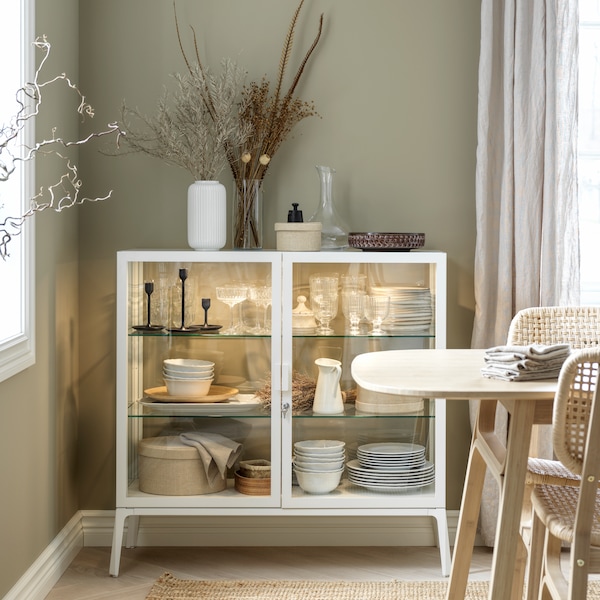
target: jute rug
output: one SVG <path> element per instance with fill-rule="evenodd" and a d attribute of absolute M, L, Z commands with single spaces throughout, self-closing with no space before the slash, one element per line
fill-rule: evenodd
<path fill-rule="evenodd" d="M 188 580 L 177 579 L 169 573 L 164 573 L 155 583 L 146 600 L 444 600 L 447 586 L 447 581 L 424 582 L 396 581 L 327 582 L 319 581 L 276 581 Z M 465 600 L 479 600 L 487 598 L 488 582 L 469 582 Z M 587 599 L 600 599 L 600 582 L 591 582 Z"/>

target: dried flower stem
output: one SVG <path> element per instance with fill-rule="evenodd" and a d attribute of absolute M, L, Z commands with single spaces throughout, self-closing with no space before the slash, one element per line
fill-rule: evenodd
<path fill-rule="evenodd" d="M 258 232 L 253 220 L 255 196 L 243 197 L 247 181 L 257 181 L 262 183 L 275 153 L 297 123 L 307 117 L 317 115 L 313 102 L 302 101 L 294 95 L 305 69 L 321 38 L 323 26 L 323 15 L 321 14 L 316 37 L 302 60 L 287 92 L 283 93 L 285 77 L 292 50 L 295 32 L 304 0 L 300 0 L 289 25 L 285 38 L 279 63 L 278 74 L 273 93 L 265 77 L 259 82 L 252 82 L 243 87 L 238 114 L 238 129 L 244 134 L 236 139 L 232 137 L 226 137 L 223 143 L 226 157 L 234 179 L 238 196 L 244 198 L 238 207 L 239 212 L 233 237 L 233 247 L 247 247 L 246 239 L 249 233 L 254 245 L 258 245 Z M 184 50 L 174 1 L 174 9 L 176 29 L 181 52 L 190 73 L 196 68 L 204 72 L 197 42 L 196 32 L 192 26 L 196 66 L 192 62 Z M 214 115 L 214 110 L 209 100 L 207 104 L 208 112 Z"/>

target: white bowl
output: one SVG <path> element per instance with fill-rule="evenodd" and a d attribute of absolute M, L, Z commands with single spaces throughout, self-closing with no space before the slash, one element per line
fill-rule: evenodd
<path fill-rule="evenodd" d="M 197 374 L 187 373 L 177 374 L 173 374 L 163 369 L 163 374 L 164 378 L 175 380 L 193 380 L 214 379 L 214 371 L 209 371 L 205 373 Z"/>
<path fill-rule="evenodd" d="M 165 369 L 184 372 L 192 372 L 196 373 L 202 371 L 214 369 L 214 362 L 206 360 L 179 358 L 173 358 L 162 361 Z"/>
<path fill-rule="evenodd" d="M 423 398 L 415 396 L 407 396 L 373 391 L 357 386 L 357 400 L 361 402 L 379 404 L 396 404 L 409 403 L 413 404 L 418 403 L 423 403 Z"/>
<path fill-rule="evenodd" d="M 294 443 L 294 447 L 297 451 L 305 453 L 309 452 L 316 455 L 331 454 L 337 453 L 344 449 L 345 445 L 345 442 L 336 440 L 303 440 Z"/>
<path fill-rule="evenodd" d="M 310 453 L 303 453 L 295 450 L 294 457 L 297 459 L 305 462 L 309 462 L 315 464 L 331 462 L 336 461 L 341 461 L 345 460 L 345 451 L 333 454 L 318 454 L 314 455 Z"/>
<path fill-rule="evenodd" d="M 164 378 L 168 394 L 172 396 L 204 396 L 208 395 L 212 381 L 212 379 L 206 379 L 200 380 L 196 379 L 188 380 L 179 380 Z"/>
<path fill-rule="evenodd" d="M 296 459 L 293 462 L 294 466 L 297 470 L 301 470 L 307 472 L 317 472 L 338 471 L 344 467 L 344 460 L 335 461 L 323 463 L 315 463 L 303 461 Z"/>
<path fill-rule="evenodd" d="M 307 493 L 312 494 L 327 494 L 334 490 L 340 483 L 344 468 L 337 471 L 312 473 L 303 471 L 299 469 L 294 469 L 298 483 L 301 489 Z"/>
<path fill-rule="evenodd" d="M 363 402 L 356 400 L 355 405 L 355 409 L 360 412 L 375 414 L 414 414 L 415 416 L 422 415 L 424 411 L 423 401 L 414 403 L 385 404 L 371 403 Z"/>

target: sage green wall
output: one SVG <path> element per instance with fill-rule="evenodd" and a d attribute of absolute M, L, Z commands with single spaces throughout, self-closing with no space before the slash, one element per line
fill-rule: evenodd
<path fill-rule="evenodd" d="M 479 47 L 479 0 L 307 0 L 295 40 L 292 72 L 315 35 L 319 13 L 325 13 L 324 34 L 299 90 L 304 99 L 313 99 L 322 118 L 304 120 L 275 156 L 265 186 L 267 246 L 274 247 L 273 222 L 285 220 L 291 202 L 298 202 L 308 216 L 315 209 L 319 190 L 315 163 L 336 167 L 335 199 L 354 231 L 424 231 L 427 248 L 448 252 L 448 347 L 469 347 L 472 325 L 475 228 L 474 190 L 476 139 L 477 70 Z M 81 508 L 110 508 L 114 507 L 115 281 L 115 251 L 130 248 L 186 248 L 186 190 L 192 179 L 188 173 L 144 156 L 106 157 L 84 148 L 81 157 L 90 194 L 114 190 L 113 198 L 105 203 L 85 206 L 81 212 L 81 410 L 80 414 Z M 178 48 L 171 0 L 81 0 L 81 81 L 97 109 L 97 126 L 117 118 L 122 100 L 151 112 L 171 73 L 186 69 Z M 197 29 L 200 53 L 207 64 L 217 68 L 222 57 L 232 57 L 247 69 L 251 78 L 276 77 L 282 42 L 297 0 L 177 0 L 178 14 L 191 51 L 190 24 Z M 448 507 L 458 509 L 470 435 L 466 404 L 448 406 Z M 220 178 L 231 189 L 229 173 Z"/>
<path fill-rule="evenodd" d="M 2 536 L 0 547 L 0 598 L 5 595 L 65 525 L 78 509 L 76 474 L 78 347 L 78 213 L 74 210 L 59 214 L 47 212 L 36 217 L 36 311 L 36 364 L 0 384 L 0 438 L 1 442 L 0 471 L 2 482 L 0 493 L 0 529 Z M 47 34 L 53 48 L 44 73 L 54 75 L 66 72 L 76 80 L 78 72 L 78 0 L 53 0 L 38 3 L 36 32 Z M 62 134 L 73 137 L 78 134 L 79 122 L 75 110 L 77 103 L 69 102 L 70 95 L 59 85 L 56 91 L 48 89 L 36 126 L 38 137 L 49 136 L 52 125 L 58 125 Z M 51 160 L 37 160 L 37 185 L 55 181 L 63 174 Z"/>

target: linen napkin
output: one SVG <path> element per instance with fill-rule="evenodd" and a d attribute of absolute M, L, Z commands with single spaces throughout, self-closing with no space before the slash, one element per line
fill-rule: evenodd
<path fill-rule="evenodd" d="M 225 478 L 227 469 L 232 467 L 241 454 L 243 445 L 217 433 L 203 432 L 182 432 L 179 437 L 182 443 L 196 448 L 199 454 L 208 480 L 209 486 L 213 487 L 215 482 L 219 479 Z"/>
<path fill-rule="evenodd" d="M 484 357 L 485 365 L 481 371 L 484 377 L 500 379 L 511 381 L 516 380 L 529 380 L 552 379 L 557 378 L 563 363 L 570 353 L 570 346 L 566 344 L 556 344 L 550 345 L 532 344 L 525 346 L 497 346 L 486 350 Z"/>

